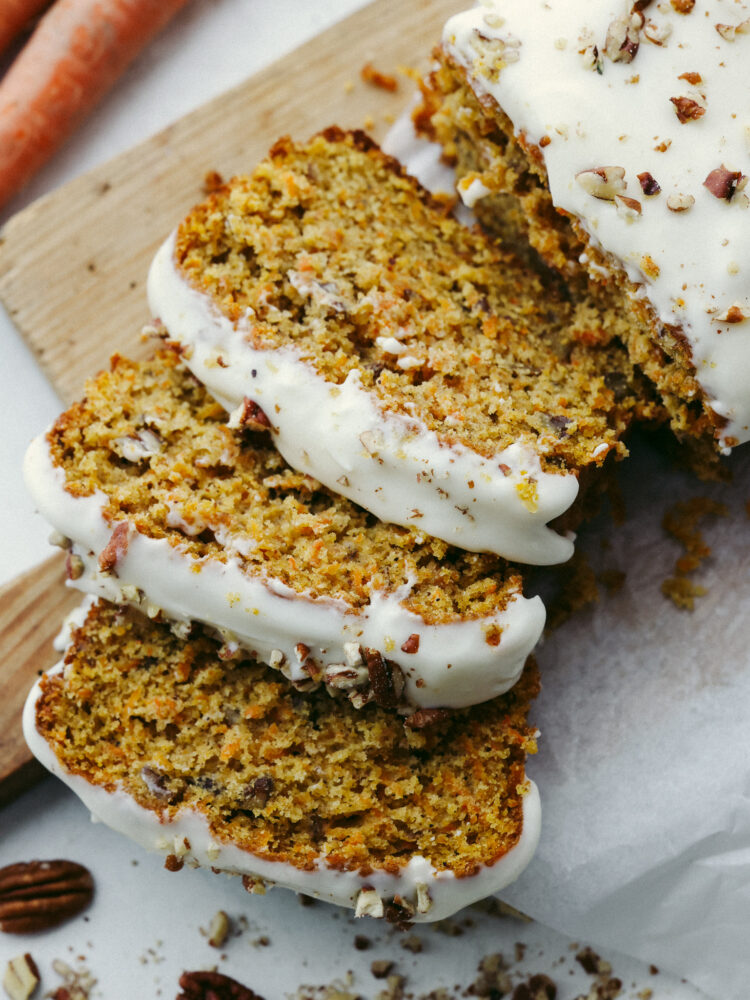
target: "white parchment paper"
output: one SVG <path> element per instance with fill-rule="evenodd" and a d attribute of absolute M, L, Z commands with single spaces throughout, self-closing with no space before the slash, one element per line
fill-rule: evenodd
<path fill-rule="evenodd" d="M 750 995 L 750 516 L 750 446 L 738 450 L 730 461 L 733 483 L 705 485 L 689 474 L 672 469 L 666 456 L 645 438 L 637 438 L 619 473 L 628 519 L 619 527 L 603 516 L 582 531 L 578 541 L 598 570 L 624 570 L 627 579 L 619 593 L 602 595 L 596 606 L 573 617 L 538 651 L 544 688 L 533 714 L 542 732 L 539 754 L 527 768 L 540 787 L 544 809 L 542 841 L 528 871 L 502 896 L 525 912 L 565 932 L 617 948 L 680 974 L 721 1000 L 746 1000 Z M 661 527 L 664 512 L 676 502 L 698 496 L 709 496 L 728 505 L 728 517 L 708 520 L 702 530 L 713 553 L 693 578 L 709 590 L 691 613 L 677 609 L 660 591 L 682 549 Z M 435 166 L 435 148 L 416 141 L 406 119 L 398 122 L 385 145 L 429 186 L 446 189 L 446 173 Z"/>

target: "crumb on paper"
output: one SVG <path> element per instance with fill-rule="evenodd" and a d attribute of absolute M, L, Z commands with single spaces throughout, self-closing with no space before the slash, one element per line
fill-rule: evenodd
<path fill-rule="evenodd" d="M 76 970 L 60 959 L 55 959 L 52 963 L 52 967 L 55 972 L 62 980 L 62 985 L 48 992 L 44 996 L 53 1000 L 88 1000 L 94 987 L 98 981 L 84 965 L 80 965 Z"/>
<path fill-rule="evenodd" d="M 689 578 L 711 554 L 711 549 L 706 543 L 698 526 L 701 521 L 709 517 L 727 516 L 728 512 L 726 505 L 704 497 L 696 497 L 675 504 L 665 512 L 662 524 L 665 531 L 682 545 L 684 552 L 676 561 L 673 575 L 664 580 L 661 587 L 663 595 L 671 600 L 677 608 L 693 611 L 696 598 L 706 595 L 706 589 Z"/>

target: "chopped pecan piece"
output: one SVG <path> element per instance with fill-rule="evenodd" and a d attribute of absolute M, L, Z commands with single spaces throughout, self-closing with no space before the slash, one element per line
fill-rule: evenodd
<path fill-rule="evenodd" d="M 156 798 L 163 802 L 174 803 L 180 799 L 184 790 L 184 784 L 181 780 L 174 786 L 169 785 L 167 775 L 150 765 L 143 765 L 140 774 L 141 778 L 148 789 Z"/>
<path fill-rule="evenodd" d="M 750 33 L 750 18 L 736 25 L 731 25 L 719 23 L 715 25 L 716 30 L 724 40 L 733 42 L 738 34 L 746 34 Z"/>
<path fill-rule="evenodd" d="M 721 322 L 726 322 L 732 324 L 743 322 L 748 317 L 740 306 L 735 304 L 726 309 L 723 313 L 719 314 L 716 319 Z"/>
<path fill-rule="evenodd" d="M 683 79 L 692 85 L 696 85 L 702 82 L 702 77 L 700 73 L 694 72 L 686 72 L 679 75 L 678 79 Z"/>
<path fill-rule="evenodd" d="M 164 866 L 165 869 L 170 872 L 175 872 L 179 871 L 183 868 L 184 862 L 183 858 L 171 853 L 166 856 Z"/>
<path fill-rule="evenodd" d="M 232 928 L 230 919 L 224 910 L 218 910 L 212 919 L 209 928 L 208 944 L 212 947 L 217 948 L 221 948 L 224 944 Z"/>
<path fill-rule="evenodd" d="M 620 195 L 616 195 L 614 200 L 616 209 L 619 215 L 629 221 L 631 221 L 641 215 L 642 211 L 640 202 L 636 199 Z"/>
<path fill-rule="evenodd" d="M 264 1000 L 259 995 L 236 980 L 216 971 L 201 971 L 189 972 L 185 971 L 179 979 L 179 986 L 182 992 L 177 995 L 176 1000 Z"/>
<path fill-rule="evenodd" d="M 557 989 L 556 985 L 552 979 L 544 974 L 534 974 L 524 983 L 520 983 L 515 987 L 510 1000 L 556 1000 L 557 994 Z"/>
<path fill-rule="evenodd" d="M 693 196 L 689 194 L 676 193 L 670 195 L 667 199 L 667 207 L 674 212 L 681 212 L 689 210 L 694 204 L 695 200 Z"/>
<path fill-rule="evenodd" d="M 3 979 L 3 987 L 8 996 L 13 1000 L 28 1000 L 36 990 L 40 980 L 39 970 L 33 958 L 28 952 L 10 960 L 7 965 Z"/>
<path fill-rule="evenodd" d="M 412 729 L 421 729 L 436 725 L 446 720 L 450 717 L 450 712 L 443 708 L 421 708 L 403 720 L 405 726 Z"/>
<path fill-rule="evenodd" d="M 85 565 L 80 556 L 69 552 L 66 557 L 65 566 L 65 571 L 66 579 L 71 580 L 79 579 L 83 574 L 85 570 Z"/>
<path fill-rule="evenodd" d="M 719 167 L 711 171 L 704 180 L 703 185 L 717 198 L 730 201 L 746 176 L 739 171 L 730 171 L 723 164 Z"/>
<path fill-rule="evenodd" d="M 415 654 L 418 652 L 420 643 L 420 636 L 416 633 L 412 633 L 404 642 L 401 646 L 401 650 L 405 653 L 410 654 Z"/>
<path fill-rule="evenodd" d="M 247 788 L 244 804 L 264 808 L 273 791 L 274 785 L 272 777 L 268 775 L 262 775 L 249 784 Z"/>
<path fill-rule="evenodd" d="M 122 521 L 117 523 L 107 544 L 100 554 L 99 563 L 100 570 L 104 573 L 113 573 L 117 562 L 125 556 L 128 551 L 130 530 L 128 522 Z"/>
<path fill-rule="evenodd" d="M 705 115 L 706 109 L 700 103 L 689 97 L 682 96 L 669 98 L 674 107 L 678 118 L 681 123 L 685 123 L 699 119 Z"/>
<path fill-rule="evenodd" d="M 614 62 L 622 61 L 628 63 L 632 62 L 639 48 L 639 30 L 644 19 L 637 8 L 633 15 L 626 14 L 613 20 L 608 27 L 605 45 L 605 54 Z"/>
<path fill-rule="evenodd" d="M 75 862 L 59 859 L 48 861 L 36 861 L 15 863 L 0 869 L 0 930 L 9 933 L 31 933 L 56 926 L 79 913 L 89 905 L 93 896 L 93 878 L 85 867 Z"/>
<path fill-rule="evenodd" d="M 386 659 L 376 650 L 367 648 L 363 650 L 370 683 L 376 703 L 383 708 L 393 708 L 397 706 L 400 693 L 399 686 L 403 689 L 403 676 L 398 665 L 391 661 Z"/>
<path fill-rule="evenodd" d="M 232 413 L 229 423 L 230 427 L 259 432 L 268 432 L 272 426 L 268 417 L 259 405 L 248 397 L 244 397 L 241 405 Z"/>
<path fill-rule="evenodd" d="M 649 172 L 645 171 L 636 175 L 643 191 L 646 196 L 653 196 L 659 193 L 661 190 L 660 186 L 653 176 Z"/>
<path fill-rule="evenodd" d="M 695 0 L 670 0 L 672 6 L 675 11 L 681 14 L 689 14 L 693 9 L 695 5 Z"/>
<path fill-rule="evenodd" d="M 412 925 L 412 919 L 414 915 L 414 907 L 399 895 L 395 895 L 392 900 L 385 905 L 384 914 L 386 921 L 394 925 L 401 930 L 408 930 Z"/>
<path fill-rule="evenodd" d="M 576 179 L 586 192 L 594 197 L 604 200 L 613 200 L 615 196 L 623 194 L 625 190 L 625 169 L 618 166 L 602 166 L 581 171 L 576 174 Z"/>

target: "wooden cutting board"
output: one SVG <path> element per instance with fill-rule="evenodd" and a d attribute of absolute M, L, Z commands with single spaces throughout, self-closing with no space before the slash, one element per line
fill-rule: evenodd
<path fill-rule="evenodd" d="M 411 98 L 415 87 L 402 70 L 425 69 L 446 17 L 468 5 L 466 0 L 377 0 L 245 82 L 193 112 L 144 143 L 35 202 L 8 222 L 0 234 L 0 300 L 66 403 L 80 395 L 85 378 L 105 365 L 113 351 L 138 356 L 149 350 L 139 339 L 140 326 L 149 319 L 145 293 L 146 272 L 155 249 L 190 207 L 202 198 L 204 177 L 213 170 L 226 177 L 252 168 L 277 138 L 286 133 L 301 139 L 328 125 L 365 128 L 379 140 Z M 0 590 L 0 658 L 3 696 L 0 700 L 0 804 L 23 789 L 36 774 L 21 735 L 20 713 L 24 698 L 37 672 L 54 662 L 50 641 L 75 598 L 62 588 L 62 560 L 54 558 Z M 360 69 L 371 60 L 379 71 L 396 74 L 400 85 L 394 94 L 361 81 Z"/>

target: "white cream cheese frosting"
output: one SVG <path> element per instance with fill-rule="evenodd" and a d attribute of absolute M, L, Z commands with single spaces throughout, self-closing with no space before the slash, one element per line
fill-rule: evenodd
<path fill-rule="evenodd" d="M 184 626 L 195 620 L 215 628 L 224 637 L 228 656 L 240 646 L 263 662 L 281 669 L 293 683 L 310 685 L 310 672 L 304 668 L 309 657 L 321 667 L 324 684 L 353 696 L 367 684 L 367 669 L 361 658 L 361 649 L 372 649 L 397 662 L 405 681 L 401 701 L 406 706 L 462 708 L 491 699 L 513 687 L 544 627 L 545 613 L 541 598 L 515 594 L 504 610 L 492 616 L 434 625 L 403 606 L 410 585 L 390 594 L 372 592 L 369 605 L 358 612 L 342 600 L 309 597 L 279 582 L 243 571 L 240 555 L 231 553 L 225 562 L 194 558 L 163 539 L 154 539 L 127 527 L 127 542 L 117 560 L 115 573 L 101 571 L 100 556 L 112 538 L 114 525 L 102 515 L 108 499 L 102 491 L 87 497 L 74 497 L 65 488 L 64 471 L 53 464 L 44 435 L 32 442 L 23 467 L 27 485 L 41 513 L 60 534 L 73 541 L 72 556 L 79 560 L 73 586 L 115 602 L 133 604 L 151 616 L 159 613 Z"/>
<path fill-rule="evenodd" d="M 291 349 L 257 350 L 248 341 L 249 322 L 235 324 L 181 274 L 174 258 L 175 234 L 159 250 L 149 271 L 148 294 L 151 311 L 164 323 L 171 337 L 188 347 L 183 360 L 217 400 L 231 413 L 248 397 L 262 408 L 270 420 L 275 445 L 288 463 L 369 510 L 381 520 L 417 528 L 464 549 L 496 553 L 509 559 L 535 565 L 565 562 L 573 553 L 573 541 L 546 526 L 570 507 L 578 492 L 578 479 L 573 473 L 545 473 L 536 452 L 518 441 L 488 459 L 464 446 L 447 444 L 414 417 L 380 411 L 373 394 L 362 388 L 358 371 L 353 370 L 341 386 L 328 383 Z M 410 363 L 408 356 L 399 359 L 402 366 Z"/>
<path fill-rule="evenodd" d="M 475 875 L 458 878 L 450 871 L 437 871 L 427 858 L 415 855 L 396 875 L 377 870 L 365 875 L 328 866 L 321 857 L 313 870 L 301 870 L 287 862 L 273 862 L 215 837 L 205 816 L 194 810 L 179 810 L 171 820 L 139 805 L 120 787 L 110 791 L 66 770 L 36 728 L 36 705 L 41 692 L 41 679 L 33 686 L 24 708 L 23 725 L 25 738 L 32 753 L 49 771 L 61 779 L 79 797 L 95 819 L 138 842 L 144 849 L 179 856 L 184 862 L 247 877 L 246 882 L 262 893 L 268 885 L 277 885 L 355 910 L 355 915 L 384 916 L 384 905 L 399 896 L 415 913 L 409 918 L 419 923 L 444 919 L 470 903 L 500 891 L 517 878 L 531 860 L 540 837 L 541 807 L 537 786 L 530 780 L 523 801 L 523 827 L 518 843 L 492 866 L 483 866 Z M 61 662 L 50 672 L 63 670 Z"/>
<path fill-rule="evenodd" d="M 690 345 L 698 379 L 715 413 L 727 420 L 719 440 L 725 449 L 750 439 L 750 191 L 745 189 L 750 168 L 750 3 L 733 0 L 682 0 L 636 3 L 613 0 L 488 0 L 448 20 L 442 37 L 447 50 L 466 70 L 477 94 L 489 94 L 509 117 L 516 133 L 541 151 L 555 207 L 576 216 L 595 245 L 625 271 L 662 323 L 680 328 Z"/>

